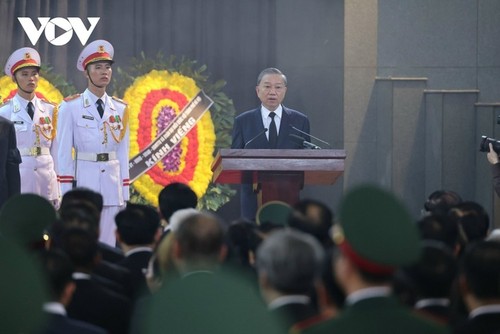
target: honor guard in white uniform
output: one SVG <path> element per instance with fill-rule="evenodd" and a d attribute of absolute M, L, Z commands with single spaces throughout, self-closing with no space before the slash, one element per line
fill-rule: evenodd
<path fill-rule="evenodd" d="M 88 83 L 87 89 L 81 94 L 70 96 L 63 101 L 59 109 L 57 147 L 58 151 L 57 172 L 63 194 L 75 186 L 89 188 L 102 194 L 104 202 L 104 206 L 101 216 L 99 240 L 112 246 L 116 246 L 114 217 L 125 204 L 129 197 L 129 172 L 128 168 L 129 138 L 127 105 L 122 100 L 106 95 L 106 88 L 111 80 L 114 49 L 108 41 L 98 40 L 91 43 L 84 48 L 77 60 L 77 68 L 84 73 Z"/>
<path fill-rule="evenodd" d="M 17 146 L 21 154 L 22 162 L 19 166 L 21 179 L 21 193 L 34 193 L 46 198 L 57 208 L 60 201 L 60 190 L 55 170 L 54 161 L 56 156 L 54 140 L 56 135 L 57 109 L 56 105 L 44 99 L 38 97 L 35 93 L 38 85 L 41 62 L 39 53 L 32 48 L 24 47 L 13 52 L 7 61 L 4 70 L 6 75 L 10 76 L 17 85 L 17 94 L 0 106 L 0 115 L 10 120 L 14 123 L 16 134 Z"/>

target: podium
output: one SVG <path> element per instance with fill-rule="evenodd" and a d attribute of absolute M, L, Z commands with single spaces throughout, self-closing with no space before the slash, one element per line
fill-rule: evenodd
<path fill-rule="evenodd" d="M 221 149 L 217 154 L 212 165 L 213 183 L 232 184 L 239 184 L 246 183 L 254 185 L 254 190 L 258 195 L 258 206 L 274 200 L 279 200 L 292 205 L 299 201 L 299 193 L 305 184 L 333 184 L 344 171 L 345 150 L 339 150 L 327 149 L 323 150 L 265 149 Z"/>

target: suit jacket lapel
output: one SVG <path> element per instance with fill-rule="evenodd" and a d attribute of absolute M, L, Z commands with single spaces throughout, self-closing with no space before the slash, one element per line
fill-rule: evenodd
<path fill-rule="evenodd" d="M 252 137 L 257 135 L 257 134 L 262 132 L 265 129 L 262 118 L 261 108 L 259 106 L 254 114 L 254 119 L 255 124 L 258 124 L 257 129 L 258 131 L 255 132 L 255 134 L 252 134 Z M 269 142 L 265 133 L 261 137 L 263 138 L 257 138 L 258 142 L 262 143 L 263 148 L 269 148 Z"/>
<path fill-rule="evenodd" d="M 283 105 L 283 109 L 278 138 L 277 148 L 283 148 L 286 143 L 290 140 L 289 136 L 290 132 L 290 124 L 291 119 L 290 112 Z"/>

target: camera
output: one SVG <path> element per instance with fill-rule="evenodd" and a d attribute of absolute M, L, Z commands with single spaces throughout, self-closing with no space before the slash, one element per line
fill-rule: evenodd
<path fill-rule="evenodd" d="M 488 152 L 490 151 L 489 147 L 489 143 L 491 143 L 494 151 L 498 154 L 500 154 L 500 141 L 496 139 L 487 137 L 488 136 L 482 136 L 482 139 L 480 145 L 480 151 L 483 152 Z"/>

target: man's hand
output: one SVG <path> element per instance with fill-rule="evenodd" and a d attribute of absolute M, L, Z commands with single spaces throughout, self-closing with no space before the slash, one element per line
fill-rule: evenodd
<path fill-rule="evenodd" d="M 493 147 L 491 143 L 489 143 L 489 152 L 487 153 L 487 157 L 488 161 L 492 164 L 496 164 L 499 163 L 499 157 L 497 153 L 493 150 Z"/>

